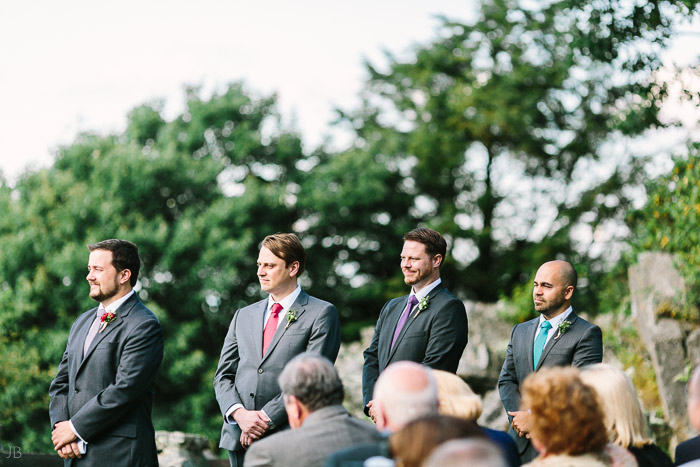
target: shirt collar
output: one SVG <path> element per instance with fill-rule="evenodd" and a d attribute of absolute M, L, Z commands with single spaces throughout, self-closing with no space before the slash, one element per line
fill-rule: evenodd
<path fill-rule="evenodd" d="M 556 329 L 571 313 L 573 311 L 572 306 L 569 306 L 564 312 L 549 320 L 550 324 L 552 325 L 552 329 Z M 544 315 L 540 315 L 540 319 L 538 325 L 539 327 L 545 320 Z"/>
<path fill-rule="evenodd" d="M 414 292 L 412 287 L 410 295 L 415 295 L 418 300 L 419 301 L 425 297 L 436 287 L 441 283 L 441 278 L 438 277 L 435 281 L 429 284 L 424 287 L 418 292 Z"/>
<path fill-rule="evenodd" d="M 271 296 L 271 294 L 268 298 L 267 310 L 269 311 L 274 303 L 278 303 L 283 306 L 283 311 L 289 310 L 293 304 L 301 293 L 301 288 L 298 284 L 294 291 L 278 302 L 275 302 Z"/>
<path fill-rule="evenodd" d="M 103 313 L 108 312 L 115 313 L 122 304 L 130 297 L 136 292 L 132 288 L 132 290 L 122 297 L 115 301 L 111 303 L 105 307 L 100 303 L 98 310 L 98 316 L 101 316 Z"/>

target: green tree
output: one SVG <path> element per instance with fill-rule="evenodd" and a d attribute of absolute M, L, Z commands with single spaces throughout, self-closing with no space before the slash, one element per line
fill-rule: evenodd
<path fill-rule="evenodd" d="M 643 251 L 663 251 L 671 253 L 675 256 L 679 268 L 687 283 L 689 309 L 670 310 L 679 318 L 691 319 L 694 323 L 698 318 L 697 309 L 700 305 L 700 214 L 700 143 L 694 143 L 689 146 L 688 157 L 677 158 L 671 172 L 651 181 L 647 184 L 648 200 L 643 208 L 630 214 L 628 219 L 634 234 L 631 242 L 634 254 Z"/>
<path fill-rule="evenodd" d="M 341 113 L 341 121 L 356 130 L 356 149 L 383 155 L 400 178 L 393 187 L 416 199 L 408 223 L 426 222 L 451 237 L 461 261 L 448 263 L 444 272 L 461 295 L 489 301 L 510 293 L 513 287 L 527 280 L 541 262 L 562 255 L 583 266 L 593 278 L 605 270 L 605 258 L 593 256 L 573 240 L 575 232 L 589 235 L 611 222 L 621 224 L 631 205 L 630 195 L 621 188 L 644 180 L 639 161 L 613 157 L 606 143 L 660 126 L 657 109 L 666 91 L 651 79 L 659 65 L 658 52 L 674 31 L 674 18 L 690 12 L 697 2 L 650 2 L 640 6 L 617 2 L 523 2 L 516 0 L 488 0 L 482 4 L 478 20 L 468 25 L 444 20 L 436 39 L 402 59 L 389 55 L 385 72 L 368 64 L 370 77 L 360 110 Z M 595 309 L 595 295 L 578 292 L 578 299 Z"/>
<path fill-rule="evenodd" d="M 48 387 L 63 352 L 68 331 L 78 314 L 95 305 L 88 297 L 84 279 L 87 251 L 84 245 L 108 238 L 126 238 L 138 244 L 144 266 L 137 287 L 139 295 L 160 318 L 166 341 L 164 362 L 159 373 L 154 417 L 156 428 L 202 433 L 216 441 L 221 420 L 213 395 L 212 380 L 225 332 L 235 309 L 260 297 L 255 274 L 258 243 L 268 233 L 289 230 L 296 217 L 294 205 L 287 202 L 288 184 L 299 174 L 296 164 L 305 159 L 298 136 L 280 126 L 272 98 L 254 99 L 236 84 L 224 92 L 202 101 L 195 89 L 189 91 L 186 112 L 169 123 L 161 117 L 158 103 L 133 110 L 125 133 L 118 136 L 83 135 L 71 145 L 60 150 L 53 167 L 21 177 L 13 188 L 0 184 L 0 308 L 0 365 L 2 440 L 21 445 L 24 450 L 51 450 L 48 426 Z"/>

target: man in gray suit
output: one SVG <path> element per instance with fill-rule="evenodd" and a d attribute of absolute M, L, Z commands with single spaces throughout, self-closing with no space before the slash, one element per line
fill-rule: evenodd
<path fill-rule="evenodd" d="M 533 295 L 534 305 L 540 316 L 524 323 L 516 325 L 512 331 L 505 359 L 498 382 L 500 396 L 511 423 L 509 433 L 516 443 L 523 463 L 528 462 L 538 455 L 529 440 L 530 420 L 529 411 L 521 410 L 519 386 L 527 376 L 543 367 L 572 365 L 578 367 L 601 362 L 603 353 L 601 329 L 577 316 L 570 305 L 574 290 L 577 284 L 577 274 L 572 265 L 565 261 L 551 261 L 542 265 L 537 271 L 534 282 Z"/>
<path fill-rule="evenodd" d="M 409 294 L 386 302 L 380 313 L 371 343 L 364 353 L 362 384 L 365 413 L 374 419 L 372 398 L 375 384 L 379 375 L 390 363 L 405 360 L 423 364 L 431 368 L 456 373 L 460 359 L 468 341 L 468 327 L 466 311 L 462 301 L 455 297 L 441 282 L 439 270 L 445 258 L 447 246 L 445 239 L 436 231 L 428 228 L 417 228 L 404 235 L 404 243 L 401 255 L 401 268 L 404 275 L 404 282 L 412 287 Z"/>
<path fill-rule="evenodd" d="M 286 365 L 279 378 L 279 384 L 282 390 L 283 398 L 291 429 L 273 435 L 257 442 L 252 445 L 245 457 L 245 467 L 286 466 L 321 467 L 326 457 L 336 450 L 360 443 L 365 443 L 378 440 L 379 436 L 374 426 L 369 423 L 352 418 L 342 405 L 344 394 L 342 383 L 332 363 L 318 354 L 306 353 L 297 356 Z"/>
<path fill-rule="evenodd" d="M 332 304 L 310 296 L 299 287 L 297 281 L 305 266 L 305 251 L 295 234 L 275 234 L 264 238 L 259 254 L 257 273 L 262 291 L 269 294 L 268 298 L 239 310 L 234 315 L 224 343 L 214 381 L 215 394 L 224 420 L 219 447 L 229 450 L 229 459 L 233 467 L 242 466 L 245 449 L 262 437 L 287 427 L 288 421 L 278 381 L 282 369 L 295 356 L 306 351 L 316 352 L 334 362 L 340 348 L 340 328 L 338 312 Z"/>
<path fill-rule="evenodd" d="M 158 466 L 158 461 L 151 412 L 154 395 L 154 381 L 163 356 L 163 339 L 160 325 L 154 314 L 144 306 L 133 291 L 139 273 L 140 263 L 137 246 L 127 241 L 112 239 L 89 245 L 88 280 L 90 287 L 90 297 L 99 302 L 99 306 L 81 315 L 72 326 L 65 351 L 49 390 L 53 445 L 67 466 L 75 465 L 95 467 L 128 466 Z"/>

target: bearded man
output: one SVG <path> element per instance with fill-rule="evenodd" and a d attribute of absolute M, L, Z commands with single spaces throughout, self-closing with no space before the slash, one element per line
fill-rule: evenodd
<path fill-rule="evenodd" d="M 509 433 L 516 442 L 522 462 L 527 463 L 539 454 L 530 442 L 530 413 L 526 410 L 521 410 L 519 386 L 528 375 L 544 367 L 559 366 L 574 366 L 578 367 L 601 362 L 603 353 L 601 329 L 576 315 L 571 306 L 571 301 L 577 282 L 577 274 L 573 266 L 565 261 L 557 260 L 545 263 L 538 270 L 535 277 L 533 291 L 533 298 L 535 310 L 540 313 L 539 317 L 517 325 L 513 328 L 507 350 L 506 356 L 498 381 L 498 386 L 501 399 L 511 424 Z"/>
<path fill-rule="evenodd" d="M 453 295 L 441 282 L 440 269 L 446 256 L 447 242 L 437 231 L 427 228 L 417 228 L 405 234 L 400 260 L 405 283 L 411 287 L 410 294 L 387 301 L 380 313 L 371 343 L 364 353 L 364 363 L 362 376 L 364 409 L 366 414 L 375 419 L 372 400 L 375 384 L 380 373 L 392 362 L 403 361 L 412 361 L 432 368 L 456 373 L 460 359 L 468 342 L 468 324 L 466 312 L 463 302 Z"/>

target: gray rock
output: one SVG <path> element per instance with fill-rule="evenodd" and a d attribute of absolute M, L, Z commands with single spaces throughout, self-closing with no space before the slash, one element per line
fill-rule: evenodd
<path fill-rule="evenodd" d="M 158 459 L 160 467 L 207 467 L 210 465 L 204 455 L 204 450 L 208 448 L 209 442 L 204 436 L 179 432 L 156 431 L 156 444 L 158 452 Z"/>
<path fill-rule="evenodd" d="M 663 317 L 671 309 L 684 307 L 687 285 L 673 264 L 673 257 L 667 253 L 647 252 L 639 255 L 637 264 L 630 267 L 628 272 L 630 288 L 632 313 L 636 320 L 639 334 L 650 355 L 654 369 L 665 418 L 673 430 L 674 436 L 671 440 L 671 446 L 675 445 L 678 440 L 687 439 L 691 433 L 686 414 L 686 396 L 685 383 L 677 378 L 685 372 L 687 361 L 685 337 L 688 330 L 687 326 L 675 320 Z"/>

